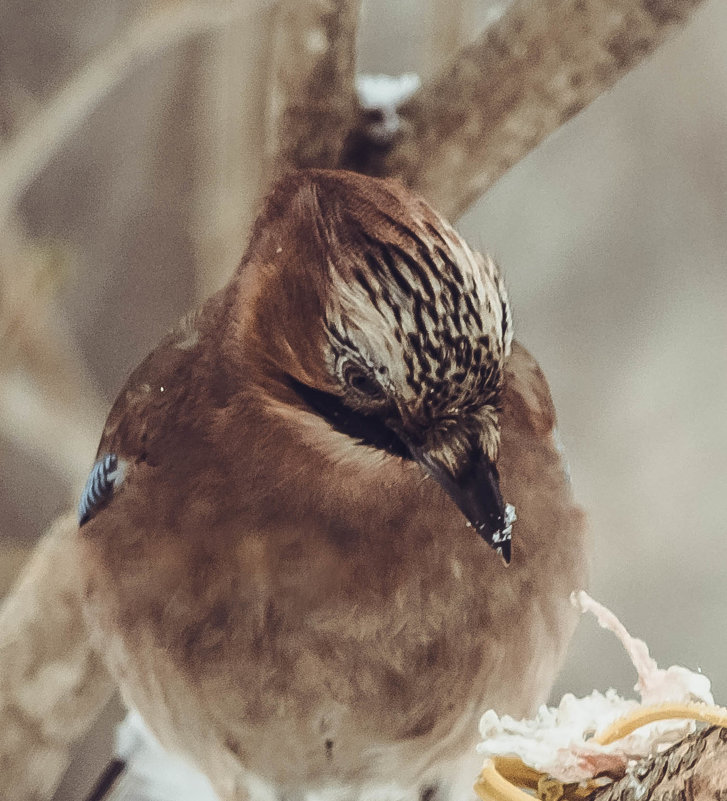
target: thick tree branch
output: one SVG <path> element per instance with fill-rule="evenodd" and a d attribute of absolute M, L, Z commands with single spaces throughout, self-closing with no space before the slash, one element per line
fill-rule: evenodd
<path fill-rule="evenodd" d="M 407 132 L 386 151 L 372 149 L 368 160 L 355 153 L 356 162 L 369 174 L 397 176 L 428 199 L 448 216 L 457 216 L 548 135 L 601 94 L 652 51 L 675 29 L 684 24 L 702 0 L 515 0 L 499 20 L 490 26 L 473 44 L 463 49 L 448 69 L 430 81 L 399 110 Z"/>
<path fill-rule="evenodd" d="M 78 573 L 74 542 L 77 523 L 74 514 L 57 520 L 41 541 L 0 611 L 0 797 L 5 801 L 23 801 L 50 797 L 68 765 L 70 747 L 88 728 L 109 698 L 114 688 L 113 682 L 90 646 L 80 610 L 81 584 Z"/>
<path fill-rule="evenodd" d="M 355 81 L 356 34 L 360 0 L 281 0 L 272 45 L 272 58 L 266 115 L 266 179 L 270 180 L 291 169 L 305 167 L 333 167 L 338 164 L 346 136 L 354 122 L 357 112 Z"/>
<path fill-rule="evenodd" d="M 690 736 L 655 758 L 640 761 L 620 780 L 607 786 L 590 797 L 589 801 L 671 801 L 685 799 L 692 801 L 721 801 L 727 792 L 727 729 L 710 727 Z"/>

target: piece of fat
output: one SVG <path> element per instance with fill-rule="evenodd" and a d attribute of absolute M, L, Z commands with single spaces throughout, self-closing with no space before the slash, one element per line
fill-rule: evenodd
<path fill-rule="evenodd" d="M 631 636 L 613 613 L 582 591 L 571 596 L 572 603 L 583 612 L 591 612 L 601 626 L 614 633 L 624 647 L 636 670 L 638 678 L 635 688 L 641 700 L 621 698 L 612 688 L 604 693 L 596 691 L 581 699 L 567 693 L 556 708 L 542 705 L 533 719 L 518 721 L 506 715 L 498 716 L 492 709 L 485 713 L 480 721 L 480 732 L 483 739 L 477 750 L 486 757 L 519 757 L 526 765 L 564 782 L 584 781 L 605 773 L 622 773 L 630 760 L 653 755 L 680 740 L 695 729 L 692 721 L 668 720 L 651 723 L 608 745 L 599 744 L 593 737 L 612 723 L 642 706 L 698 702 L 713 704 L 709 678 L 678 665 L 661 670 L 650 655 L 646 643 Z"/>

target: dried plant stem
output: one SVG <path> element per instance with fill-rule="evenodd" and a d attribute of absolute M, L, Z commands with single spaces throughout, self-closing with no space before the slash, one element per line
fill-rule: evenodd
<path fill-rule="evenodd" d="M 199 48 L 199 61 L 195 69 L 200 78 L 195 100 L 194 129 L 198 144 L 194 167 L 196 175 L 194 200 L 190 230 L 195 246 L 197 297 L 202 300 L 224 285 L 239 262 L 254 212 L 255 200 L 260 192 L 261 160 L 248 158 L 249 140 L 261 136 L 262 121 L 251 113 L 252 92 L 241 83 L 240 77 L 255 68 L 256 55 L 239 45 L 245 36 L 246 21 L 237 20 L 207 39 L 203 48 Z M 245 4 L 249 0 L 234 0 L 239 4 Z"/>
<path fill-rule="evenodd" d="M 74 495 L 83 483 L 96 447 L 96 438 L 103 424 L 105 405 L 80 356 L 76 344 L 54 308 L 53 297 L 62 271 L 57 253 L 29 242 L 15 219 L 10 218 L 0 244 L 0 436 L 24 451 L 34 454 L 56 472 Z"/>
<path fill-rule="evenodd" d="M 0 150 L 0 228 L 26 189 L 99 103 L 133 71 L 161 52 L 199 34 L 225 26 L 242 15 L 245 6 L 196 2 L 165 3 L 159 11 L 141 17 L 95 57 L 76 75 L 37 113 L 32 122 Z"/>
<path fill-rule="evenodd" d="M 473 44 L 463 49 L 449 67 L 429 82 L 399 110 L 407 131 L 387 152 L 373 152 L 365 170 L 376 175 L 394 175 L 422 194 L 448 216 L 456 217 L 547 136 L 601 94 L 652 51 L 677 27 L 682 26 L 702 0 L 514 0 L 500 19 L 492 24 Z M 358 153 L 358 163 L 366 163 Z"/>

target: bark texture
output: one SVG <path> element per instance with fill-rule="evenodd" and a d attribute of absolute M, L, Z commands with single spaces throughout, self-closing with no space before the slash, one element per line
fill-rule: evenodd
<path fill-rule="evenodd" d="M 655 758 L 640 761 L 623 778 L 591 796 L 591 801 L 723 801 L 727 792 L 727 728 L 709 727 L 690 736 Z"/>
<path fill-rule="evenodd" d="M 356 117 L 357 105 L 355 86 L 356 33 L 359 10 L 359 0 L 283 0 L 278 10 L 272 44 L 272 59 L 266 113 L 266 180 L 272 180 L 291 169 L 305 167 L 332 167 L 338 164 L 345 139 Z"/>
<path fill-rule="evenodd" d="M 396 176 L 423 195 L 450 218 L 459 216 L 509 169 L 554 131 L 606 90 L 656 48 L 674 30 L 685 23 L 702 0 L 518 0 L 471 45 L 464 48 L 447 69 L 426 84 L 399 111 L 406 135 L 398 138 L 388 150 L 372 147 L 368 153 L 353 153 L 350 158 L 368 174 Z"/>
<path fill-rule="evenodd" d="M 80 609 L 80 588 L 74 543 L 75 516 L 68 515 L 55 522 L 41 541 L 0 612 L 0 720 L 3 726 L 0 741 L 0 797 L 5 801 L 34 801 L 49 798 L 68 764 L 71 745 L 85 733 L 113 692 L 114 686 L 99 657 L 91 650 Z"/>

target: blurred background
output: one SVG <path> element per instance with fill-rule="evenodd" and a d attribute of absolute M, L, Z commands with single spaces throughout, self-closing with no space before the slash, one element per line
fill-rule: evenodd
<path fill-rule="evenodd" d="M 593 547 L 592 594 L 615 611 L 634 634 L 644 637 L 661 666 L 681 663 L 711 676 L 717 701 L 727 702 L 727 645 L 722 637 L 727 571 L 727 136 L 727 4 L 713 0 L 698 10 L 693 23 L 515 167 L 458 222 L 473 245 L 496 255 L 509 283 L 519 337 L 540 361 L 550 381 L 578 498 L 590 515 Z M 261 193 L 264 104 L 273 0 L 226 3 L 224 21 L 211 26 L 191 10 L 183 33 L 143 26 L 151 6 L 130 0 L 5 0 L 0 6 L 0 146 L 0 248 L 0 592 L 5 592 L 41 532 L 56 515 L 74 505 L 96 449 L 106 411 L 128 373 L 176 320 L 224 281 L 238 261 Z M 496 5 L 485 0 L 365 0 L 358 58 L 361 72 L 430 74 L 483 28 Z M 589 621 L 580 626 L 554 695 L 613 687 L 629 693 L 636 677 L 617 643 Z M 112 722 L 121 712 L 116 704 L 88 739 L 57 797 L 74 800 L 108 752 Z M 130 63 L 125 57 L 132 37 L 148 38 L 148 47 Z M 79 102 L 79 82 L 93 102 Z"/>

